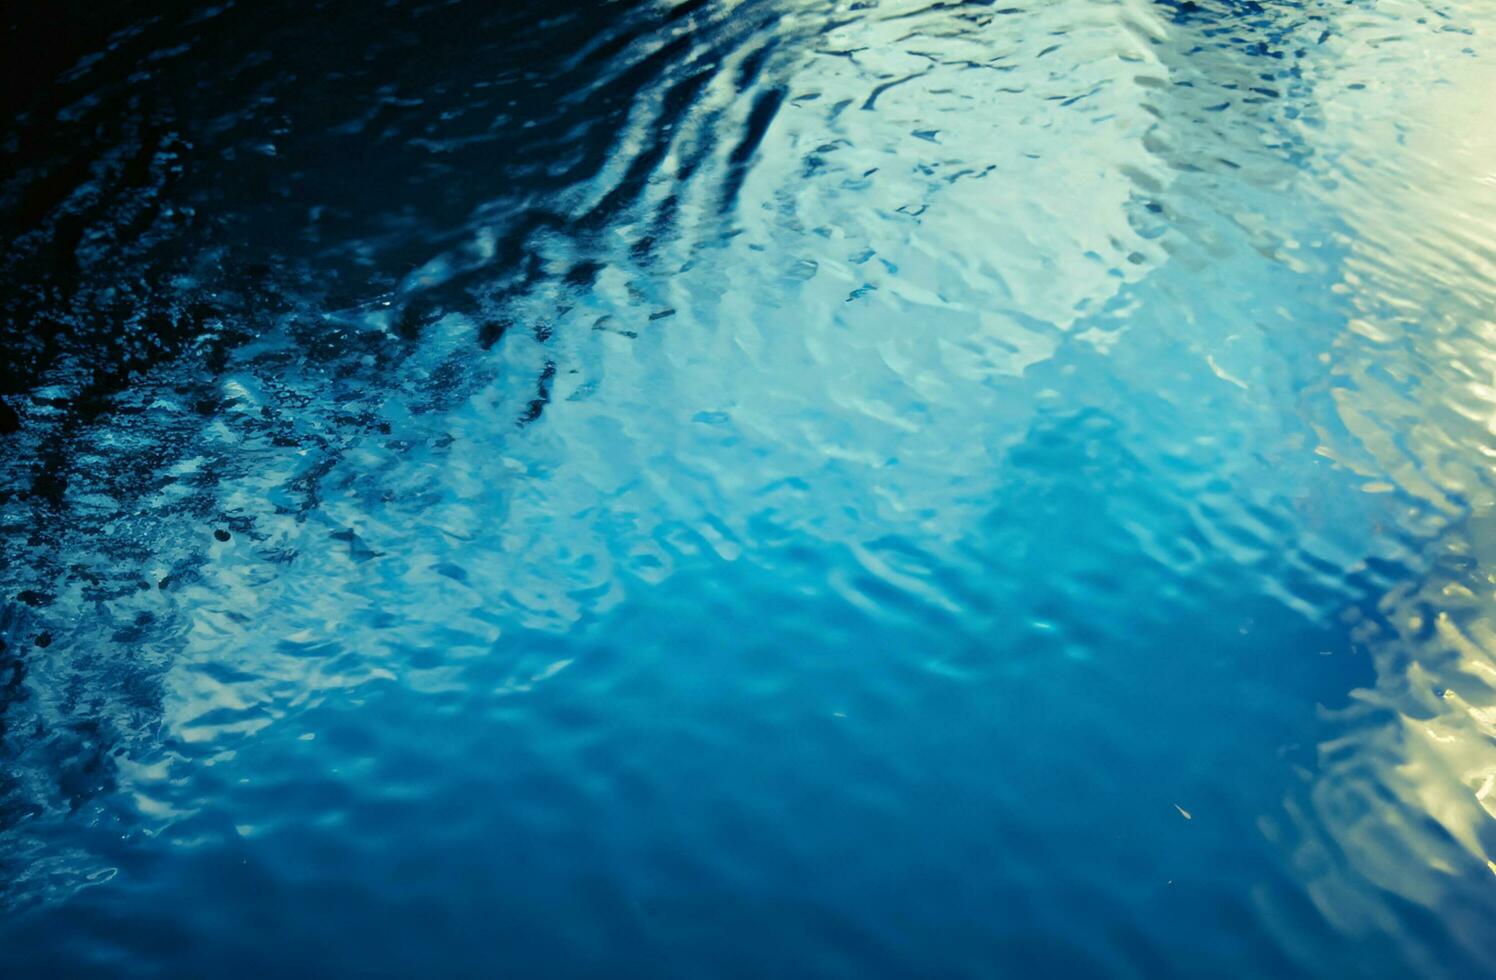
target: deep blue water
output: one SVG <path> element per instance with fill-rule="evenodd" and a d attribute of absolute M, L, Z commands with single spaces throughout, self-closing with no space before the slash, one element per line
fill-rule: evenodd
<path fill-rule="evenodd" d="M 621 2 L 551 7 L 465 3 L 166 5 L 7 13 L 0 496 L 0 974 L 8 976 L 1496 976 L 1496 139 L 1485 104 L 1496 87 L 1496 11 L 1476 2 Z"/>

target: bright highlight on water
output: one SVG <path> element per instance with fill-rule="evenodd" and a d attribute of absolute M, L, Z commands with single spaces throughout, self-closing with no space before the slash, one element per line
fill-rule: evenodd
<path fill-rule="evenodd" d="M 8 12 L 0 402 L 0 974 L 8 976 L 1496 977 L 1496 8 L 1471 0 L 1244 0 L 477 3 L 203 5 L 160 2 Z"/>

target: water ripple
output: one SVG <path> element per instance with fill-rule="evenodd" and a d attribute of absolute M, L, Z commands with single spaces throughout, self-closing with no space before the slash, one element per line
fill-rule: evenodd
<path fill-rule="evenodd" d="M 135 975 L 242 972 L 767 974 L 1471 975 L 1490 970 L 1496 814 L 1496 625 L 1490 601 L 1496 197 L 1481 98 L 1496 85 L 1490 16 L 1441 3 L 795 3 L 618 3 L 554 14 L 473 4 L 117 9 L 35 54 L 56 82 L 15 87 L 0 204 L 8 236 L 0 459 L 0 875 L 7 968 Z"/>

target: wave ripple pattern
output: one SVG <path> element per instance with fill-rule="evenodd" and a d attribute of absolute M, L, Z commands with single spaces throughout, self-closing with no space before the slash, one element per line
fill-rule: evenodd
<path fill-rule="evenodd" d="M 0 972 L 7 976 L 1496 977 L 1496 7 L 1448 0 L 620 0 L 599 4 L 125 2 L 104 11 L 71 3 L 7 11 L 0 223 Z"/>

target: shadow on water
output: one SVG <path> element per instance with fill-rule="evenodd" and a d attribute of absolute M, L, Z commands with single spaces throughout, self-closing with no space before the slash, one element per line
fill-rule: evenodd
<path fill-rule="evenodd" d="M 436 3 L 353 9 L 340 4 L 111 6 L 112 28 L 53 32 L 24 23 L 10 25 L 10 71 L 29 80 L 10 89 L 5 209 L 8 342 L 0 368 L 1 392 L 9 401 L 45 385 L 63 389 L 52 401 L 85 419 L 153 365 L 192 351 L 209 371 L 222 368 L 224 348 L 262 333 L 287 313 L 343 308 L 386 298 L 399 337 L 412 340 L 439 310 L 526 289 L 553 275 L 585 287 L 599 268 L 596 257 L 557 270 L 541 263 L 533 239 L 547 230 L 585 241 L 635 204 L 707 85 L 724 66 L 735 66 L 738 92 L 758 83 L 774 51 L 774 16 L 765 5 L 603 3 L 538 19 L 529 7 Z M 731 159 L 741 168 L 772 115 L 760 98 Z M 717 142 L 708 127 L 679 166 L 683 183 Z M 671 234 L 669 210 L 656 214 L 654 236 Z M 496 341 L 505 324 L 484 324 L 484 342 Z M 26 50 L 34 33 L 44 37 L 42 52 Z"/>

